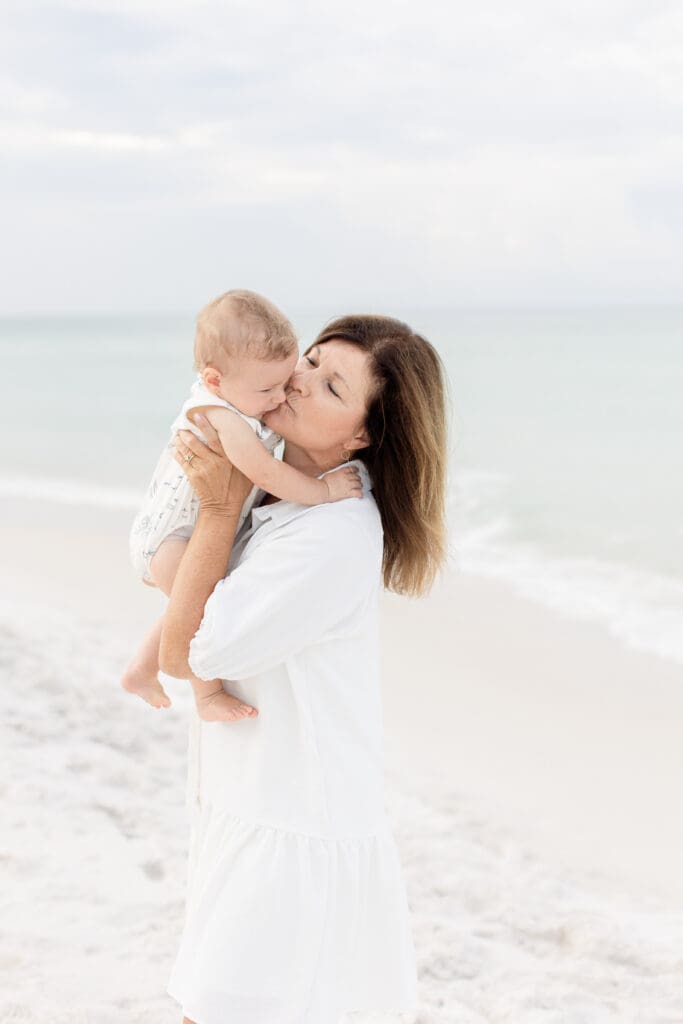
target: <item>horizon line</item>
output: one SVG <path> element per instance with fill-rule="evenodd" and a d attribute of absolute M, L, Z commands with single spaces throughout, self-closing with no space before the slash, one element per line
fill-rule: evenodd
<path fill-rule="evenodd" d="M 472 304 L 447 303 L 413 304 L 395 304 L 400 315 L 400 310 L 423 313 L 492 313 L 561 312 L 676 310 L 683 309 L 683 301 L 621 301 L 615 302 L 556 303 Z M 76 309 L 33 312 L 23 311 L 0 311 L 0 320 L 56 319 L 150 317 L 196 317 L 198 310 L 150 308 L 141 309 L 129 308 L 116 310 L 106 309 Z M 300 314 L 326 315 L 330 318 L 340 314 L 329 311 L 338 304 L 331 303 L 326 305 L 291 305 L 293 312 Z M 352 307 L 355 313 L 379 313 L 373 303 L 356 304 Z"/>

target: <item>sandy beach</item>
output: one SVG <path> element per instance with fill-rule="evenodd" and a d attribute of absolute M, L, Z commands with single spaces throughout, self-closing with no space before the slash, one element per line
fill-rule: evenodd
<path fill-rule="evenodd" d="M 421 1013 L 407 1024 L 683 1020 L 683 831 L 678 795 L 683 771 L 683 682 L 679 668 L 664 659 L 628 650 L 598 625 L 566 619 L 488 580 L 449 573 L 423 602 L 385 596 L 383 630 L 387 800 L 406 874 L 419 958 Z M 3 844 L 6 883 L 0 957 L 11 980 L 0 997 L 0 1020 L 172 1023 L 178 1012 L 164 990 L 181 924 L 187 835 L 184 796 L 188 693 L 182 681 L 169 681 L 172 710 L 155 712 L 118 690 L 118 673 L 132 644 L 163 606 L 157 595 L 136 583 L 127 560 L 127 514 L 48 503 L 7 501 L 2 515 L 5 545 L 2 595 L 5 813 Z"/>

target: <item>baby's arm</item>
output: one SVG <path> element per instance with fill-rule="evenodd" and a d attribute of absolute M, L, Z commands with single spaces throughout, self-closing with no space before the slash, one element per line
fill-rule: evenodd
<path fill-rule="evenodd" d="M 191 420 L 196 412 L 201 412 L 218 432 L 224 451 L 232 463 L 261 489 L 280 498 L 300 504 L 313 505 L 355 496 L 363 496 L 357 469 L 353 467 L 344 467 L 319 479 L 310 477 L 274 457 L 265 447 L 248 424 L 239 416 L 228 409 L 217 407 L 204 407 L 189 411 L 188 416 Z"/>

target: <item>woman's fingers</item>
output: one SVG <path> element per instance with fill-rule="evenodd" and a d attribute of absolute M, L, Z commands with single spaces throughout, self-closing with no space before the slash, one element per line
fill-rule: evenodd
<path fill-rule="evenodd" d="M 191 463 L 196 457 L 202 458 L 202 449 L 206 452 L 206 445 L 190 431 L 185 430 L 181 430 L 175 435 L 174 442 L 175 451 L 174 458 L 178 462 L 188 471 Z"/>
<path fill-rule="evenodd" d="M 181 429 L 176 436 L 185 447 L 187 449 L 195 454 L 201 454 L 202 451 L 206 446 L 192 431 Z"/>
<path fill-rule="evenodd" d="M 218 452 L 214 451 L 191 431 L 179 430 L 174 437 L 174 459 L 181 466 L 192 485 L 202 509 L 220 510 L 222 514 L 235 504 L 230 488 L 232 478 L 234 474 L 232 465 L 221 448 Z"/>
<path fill-rule="evenodd" d="M 195 417 L 195 421 L 206 440 L 207 445 L 217 454 L 221 454 L 223 450 L 221 442 L 218 433 L 205 416 L 198 412 Z"/>
<path fill-rule="evenodd" d="M 208 469 L 212 466 L 224 468 L 230 464 L 219 441 L 218 446 L 215 450 L 208 445 L 191 431 L 182 428 L 176 434 L 174 438 L 175 455 L 176 461 L 184 461 L 189 465 L 196 459 L 195 466 L 200 465 Z"/>

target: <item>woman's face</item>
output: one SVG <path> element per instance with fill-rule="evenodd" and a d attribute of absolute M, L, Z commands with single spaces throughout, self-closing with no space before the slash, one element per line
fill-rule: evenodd
<path fill-rule="evenodd" d="M 263 423 L 322 462 L 331 460 L 334 465 L 342 460 L 341 450 L 345 448 L 350 451 L 365 447 L 368 442 L 364 429 L 368 404 L 372 391 L 368 354 L 353 343 L 337 340 L 332 340 L 314 346 L 300 358 L 286 389 L 286 401 L 263 416 Z"/>

